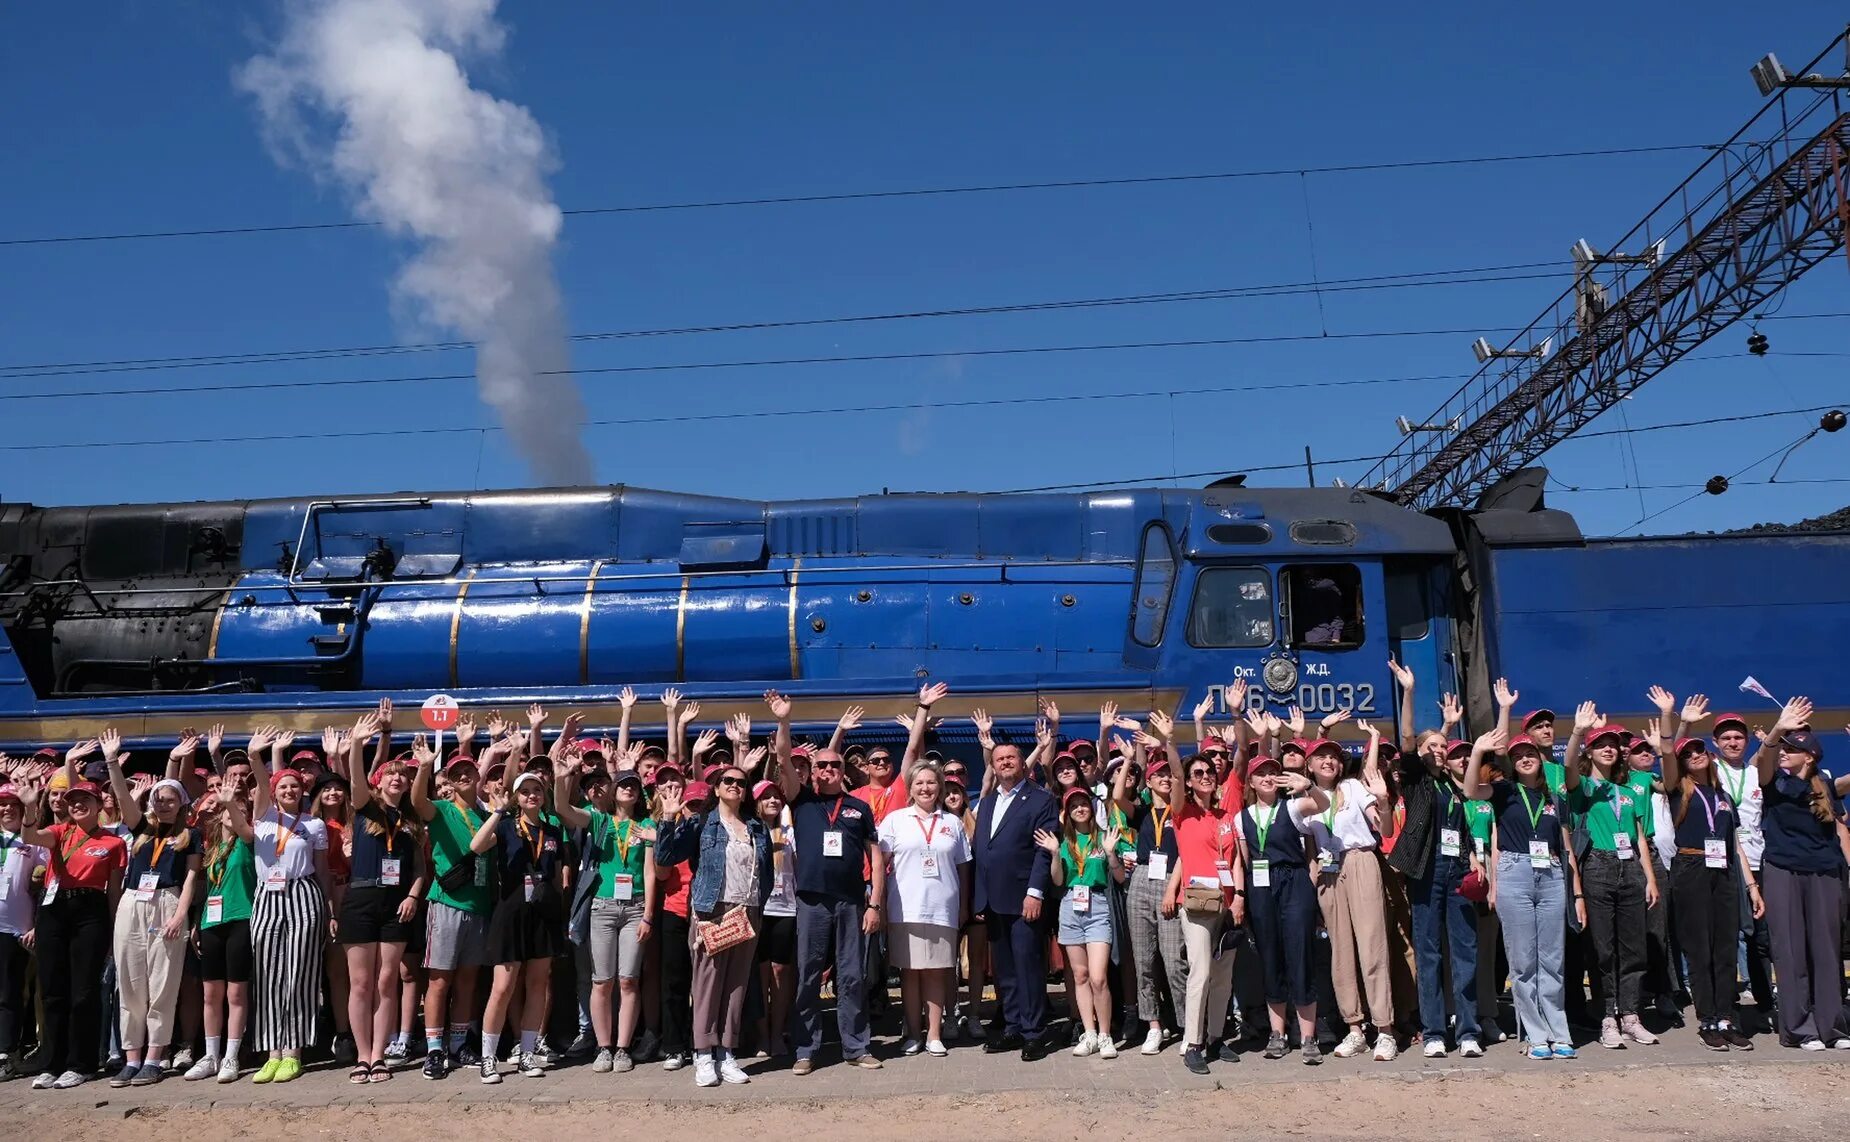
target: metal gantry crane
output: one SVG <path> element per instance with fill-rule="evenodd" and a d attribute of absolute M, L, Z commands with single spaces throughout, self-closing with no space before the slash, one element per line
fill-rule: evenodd
<path fill-rule="evenodd" d="M 1827 56 L 1850 47 L 1849 28 L 1795 77 L 1769 55 L 1752 69 L 1755 81 L 1770 98 L 1755 116 L 1605 254 L 1577 241 L 1575 284 L 1502 349 L 1478 341 L 1479 371 L 1358 482 L 1418 508 L 1471 504 L 1500 480 L 1528 464 L 1733 322 L 1756 313 L 1768 299 L 1845 245 L 1850 216 L 1850 57 L 1840 79 L 1813 73 Z"/>

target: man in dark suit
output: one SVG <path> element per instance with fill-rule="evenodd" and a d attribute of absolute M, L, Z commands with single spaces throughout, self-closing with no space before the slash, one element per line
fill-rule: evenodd
<path fill-rule="evenodd" d="M 983 918 L 1007 1033 L 984 1044 L 987 1053 L 999 1053 L 1020 1046 L 1024 1061 L 1043 1059 L 1050 1049 L 1043 1032 L 1046 1015 L 1046 930 L 1042 922 L 1044 900 L 1051 888 L 1050 854 L 1034 842 L 1035 831 L 1059 832 L 1058 809 L 1051 794 L 1025 779 L 1019 748 L 1006 744 L 995 747 L 990 763 L 996 778 L 995 792 L 979 801 L 974 841 L 974 913 Z"/>

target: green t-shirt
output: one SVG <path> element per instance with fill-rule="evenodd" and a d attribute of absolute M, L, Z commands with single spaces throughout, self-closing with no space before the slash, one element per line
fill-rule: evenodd
<path fill-rule="evenodd" d="M 1597 777 L 1585 776 L 1569 795 L 1570 808 L 1587 832 L 1593 849 L 1608 852 L 1616 852 L 1615 835 L 1622 834 L 1632 838 L 1633 859 L 1637 859 L 1636 849 L 1639 823 L 1649 817 L 1649 802 L 1641 802 L 1633 790 L 1627 785 L 1613 783 Z"/>
<path fill-rule="evenodd" d="M 1640 805 L 1640 813 L 1648 839 L 1655 836 L 1655 813 L 1652 809 L 1653 783 L 1657 776 L 1653 770 L 1629 770 L 1624 783 L 1632 790 Z"/>
<path fill-rule="evenodd" d="M 1087 839 L 1082 843 L 1083 865 L 1075 861 L 1073 843 L 1062 839 L 1059 854 L 1063 869 L 1066 887 L 1085 886 L 1096 890 L 1104 888 L 1108 884 L 1110 877 L 1105 861 L 1107 851 L 1092 839 Z"/>
<path fill-rule="evenodd" d="M 434 874 L 428 893 L 428 900 L 474 914 L 487 915 L 492 913 L 497 899 L 494 883 L 495 861 L 491 852 L 475 860 L 473 878 L 454 891 L 445 890 L 440 880 L 459 864 L 467 863 L 472 856 L 470 845 L 476 832 L 486 820 L 486 815 L 475 809 L 463 810 L 451 800 L 432 801 L 436 813 L 428 826 Z"/>
<path fill-rule="evenodd" d="M 200 926 L 203 930 L 251 918 L 255 880 L 254 856 L 250 843 L 238 837 L 224 853 L 208 853 L 205 867 L 207 903 Z M 215 911 L 210 905 L 214 896 L 220 900 L 221 908 Z"/>
<path fill-rule="evenodd" d="M 1565 783 L 1566 769 L 1565 764 L 1551 760 L 1545 760 L 1543 764 L 1544 778 L 1550 793 L 1558 797 L 1565 795 L 1566 790 Z"/>
<path fill-rule="evenodd" d="M 1494 808 L 1489 800 L 1479 799 L 1466 802 L 1465 809 L 1469 831 L 1479 851 L 1487 850 L 1490 844 L 1492 825 L 1495 815 Z"/>
<path fill-rule="evenodd" d="M 622 875 L 631 877 L 629 899 L 639 902 L 643 901 L 645 865 L 654 842 L 641 834 L 654 832 L 655 824 L 651 817 L 640 820 L 620 820 L 594 809 L 586 809 L 591 821 L 585 832 L 585 844 L 594 848 L 599 879 L 596 895 L 597 899 L 619 899 L 617 876 Z"/>

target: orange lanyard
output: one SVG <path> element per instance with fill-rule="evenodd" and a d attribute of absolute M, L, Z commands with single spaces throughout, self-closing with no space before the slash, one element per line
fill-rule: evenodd
<path fill-rule="evenodd" d="M 167 843 L 167 837 L 156 837 L 150 861 L 150 870 L 157 869 Z"/>
<path fill-rule="evenodd" d="M 517 830 L 531 850 L 530 865 L 537 872 L 544 838 L 543 827 L 536 827 L 530 832 L 526 821 L 524 817 L 517 819 Z"/>
<path fill-rule="evenodd" d="M 1162 809 L 1164 810 L 1153 810 L 1152 819 L 1154 838 L 1154 847 L 1160 848 L 1163 842 L 1169 820 L 1172 814 L 1172 810 Z"/>
<path fill-rule="evenodd" d="M 280 860 L 283 855 L 289 840 L 294 836 L 303 815 L 299 812 L 285 830 L 280 813 L 277 820 L 277 829 L 274 846 L 274 856 Z"/>
<path fill-rule="evenodd" d="M 620 822 L 621 827 L 615 830 L 617 852 L 621 862 L 627 866 L 629 853 L 633 847 L 629 839 L 633 827 L 633 822 L 627 818 Z"/>

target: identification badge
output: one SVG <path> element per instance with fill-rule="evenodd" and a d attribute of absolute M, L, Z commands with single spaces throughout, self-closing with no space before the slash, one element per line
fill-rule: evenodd
<path fill-rule="evenodd" d="M 1072 910 L 1077 914 L 1086 914 L 1090 912 L 1091 902 L 1091 888 L 1087 886 L 1074 886 L 1071 892 Z"/>
<path fill-rule="evenodd" d="M 0 901 L 6 901 L 10 896 L 12 878 L 4 873 L 4 866 L 0 863 Z"/>
<path fill-rule="evenodd" d="M 536 878 L 530 874 L 524 878 L 524 900 L 529 903 L 535 900 L 537 893 L 537 883 Z"/>
<path fill-rule="evenodd" d="M 1460 831 L 1455 828 L 1441 828 L 1440 833 L 1440 850 L 1442 855 L 1450 857 L 1460 856 L 1462 852 Z"/>
<path fill-rule="evenodd" d="M 939 879 L 940 875 L 937 854 L 928 852 L 922 855 L 920 865 L 920 872 L 923 877 L 930 879 Z"/>
<path fill-rule="evenodd" d="M 137 899 L 146 902 L 152 901 L 160 885 L 159 875 L 151 872 L 142 874 L 138 879 L 135 894 Z"/>
<path fill-rule="evenodd" d="M 1147 868 L 1147 875 L 1149 879 L 1157 881 L 1165 881 L 1168 875 L 1167 870 L 1167 853 L 1160 851 L 1151 851 Z"/>
<path fill-rule="evenodd" d="M 823 833 L 822 842 L 822 851 L 824 856 L 838 858 L 844 856 L 844 834 L 839 830 L 828 830 Z"/>
<path fill-rule="evenodd" d="M 216 924 L 222 922 L 224 910 L 222 895 L 212 895 L 207 897 L 204 916 L 206 924 Z"/>
<path fill-rule="evenodd" d="M 381 858 L 380 867 L 380 883 L 385 886 L 396 886 L 400 884 L 402 863 L 399 858 Z"/>
<path fill-rule="evenodd" d="M 1270 883 L 1269 868 L 1269 859 L 1254 859 L 1250 865 L 1252 876 L 1252 884 L 1256 887 L 1269 887 Z"/>
<path fill-rule="evenodd" d="M 1319 871 L 1326 873 L 1337 869 L 1337 855 L 1333 852 L 1326 850 L 1320 850 L 1318 854 L 1318 863 Z"/>
<path fill-rule="evenodd" d="M 272 867 L 266 875 L 264 885 L 266 892 L 279 893 L 284 890 L 286 883 L 285 872 L 279 867 Z"/>
<path fill-rule="evenodd" d="M 1228 888 L 1235 887 L 1231 868 L 1229 863 L 1224 861 L 1216 861 L 1218 883 L 1221 887 Z"/>
<path fill-rule="evenodd" d="M 54 880 L 48 883 L 43 894 L 41 901 L 41 906 L 48 906 L 56 899 L 58 891 L 58 882 Z"/>
<path fill-rule="evenodd" d="M 634 893 L 634 878 L 632 874 L 616 874 L 614 878 L 612 898 L 618 901 L 629 901 L 633 899 Z"/>
<path fill-rule="evenodd" d="M 1725 840 L 1718 838 L 1706 839 L 1704 844 L 1705 866 L 1714 869 L 1725 869 L 1727 865 L 1727 854 Z"/>
<path fill-rule="evenodd" d="M 1529 857 L 1533 868 L 1548 868 L 1552 863 L 1552 857 L 1548 842 L 1541 840 L 1530 840 L 1529 845 Z"/>
<path fill-rule="evenodd" d="M 1128 849 L 1120 854 L 1120 858 L 1127 870 L 1134 869 L 1138 862 L 1138 855 L 1134 849 Z"/>
<path fill-rule="evenodd" d="M 1619 834 L 1614 837 L 1615 855 L 1622 860 L 1631 860 L 1634 855 L 1632 839 L 1629 835 Z"/>

